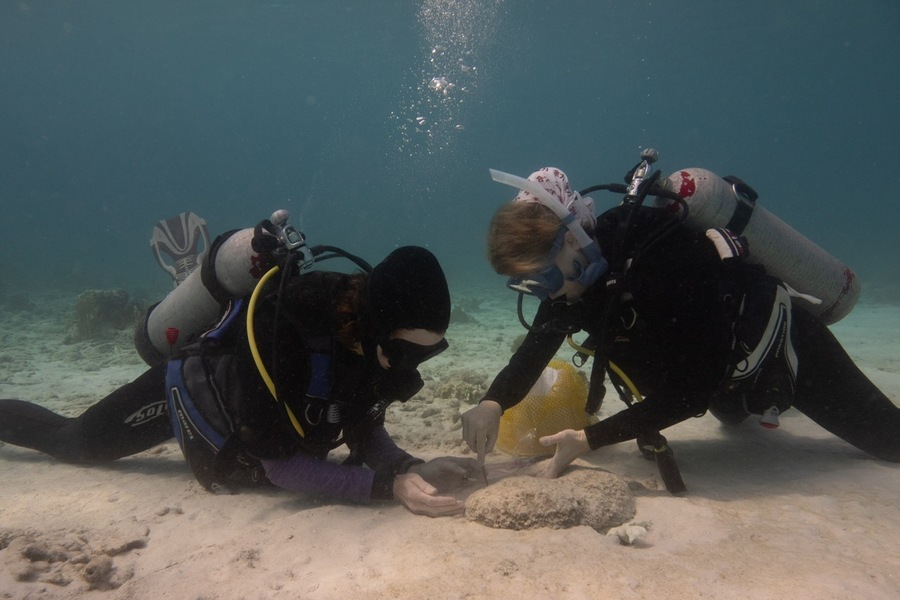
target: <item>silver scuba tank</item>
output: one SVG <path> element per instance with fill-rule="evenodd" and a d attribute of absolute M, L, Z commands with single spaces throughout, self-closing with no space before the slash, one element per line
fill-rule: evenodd
<path fill-rule="evenodd" d="M 260 257 L 252 248 L 251 244 L 254 234 L 253 227 L 224 234 L 215 240 L 201 266 L 192 272 L 160 302 L 149 309 L 134 331 L 134 344 L 141 358 L 150 365 L 154 365 L 168 358 L 186 345 L 196 340 L 197 336 L 213 324 L 219 315 L 222 301 L 250 294 L 264 273 Z"/>
<path fill-rule="evenodd" d="M 847 266 L 755 202 L 755 194 L 748 194 L 746 186 L 729 181 L 705 169 L 691 168 L 677 171 L 661 182 L 668 190 L 679 195 L 690 206 L 686 226 L 699 231 L 715 227 L 725 227 L 747 238 L 750 248 L 749 261 L 764 265 L 768 273 L 783 281 L 802 295 L 794 297 L 794 302 L 816 316 L 826 324 L 836 323 L 851 311 L 860 296 L 860 283 L 854 272 Z M 658 207 L 669 207 L 675 201 L 658 196 L 655 201 Z"/>

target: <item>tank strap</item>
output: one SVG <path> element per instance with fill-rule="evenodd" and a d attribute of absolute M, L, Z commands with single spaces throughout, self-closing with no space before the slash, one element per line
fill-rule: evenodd
<path fill-rule="evenodd" d="M 725 227 L 736 234 L 741 236 L 752 215 L 758 195 L 750 186 L 735 176 L 727 176 L 722 178 L 732 185 L 732 189 L 737 202 L 734 211 L 728 223 Z"/>
<path fill-rule="evenodd" d="M 307 391 L 305 396 L 327 401 L 332 401 L 333 361 L 333 338 L 329 335 L 307 339 L 306 344 L 310 354 L 311 368 L 310 380 Z"/>
<path fill-rule="evenodd" d="M 220 235 L 215 239 L 205 257 L 201 266 L 201 281 L 213 298 L 220 304 L 224 304 L 233 297 L 220 283 L 215 271 L 216 258 L 218 251 L 229 238 L 240 230 L 235 229 L 224 233 Z"/>
<path fill-rule="evenodd" d="M 213 339 L 221 341 L 227 333 L 237 317 L 241 313 L 244 303 L 243 299 L 230 300 L 225 303 L 224 310 L 216 324 L 209 330 L 201 334 L 201 338 L 208 339 Z"/>

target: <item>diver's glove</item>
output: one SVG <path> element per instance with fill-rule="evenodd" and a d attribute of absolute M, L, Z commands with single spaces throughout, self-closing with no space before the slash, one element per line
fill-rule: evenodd
<path fill-rule="evenodd" d="M 498 438 L 500 419 L 502 412 L 502 407 L 498 402 L 488 399 L 484 399 L 479 404 L 462 414 L 461 418 L 463 427 L 463 438 L 471 450 L 477 453 L 479 464 L 484 464 L 485 455 L 493 451 L 496 442 Z"/>
<path fill-rule="evenodd" d="M 373 386 L 374 396 L 379 400 L 406 402 L 422 389 L 424 383 L 417 369 L 390 369 L 375 379 Z"/>

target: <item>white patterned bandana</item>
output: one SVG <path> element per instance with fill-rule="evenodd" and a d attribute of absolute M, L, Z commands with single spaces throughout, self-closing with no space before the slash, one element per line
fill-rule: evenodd
<path fill-rule="evenodd" d="M 531 174 L 527 179 L 541 185 L 551 196 L 557 200 L 572 214 L 578 218 L 583 228 L 587 231 L 592 231 L 596 224 L 594 201 L 588 197 L 583 198 L 576 192 L 572 191 L 567 176 L 562 170 L 552 167 L 544 167 Z M 522 190 L 516 196 L 515 201 L 526 202 L 541 202 L 532 193 Z"/>

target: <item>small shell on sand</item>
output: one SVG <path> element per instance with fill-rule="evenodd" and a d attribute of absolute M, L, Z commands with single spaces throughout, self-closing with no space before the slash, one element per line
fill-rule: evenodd
<path fill-rule="evenodd" d="M 632 545 L 639 542 L 642 542 L 647 535 L 650 527 L 650 523 L 644 522 L 639 523 L 633 522 L 611 528 L 605 535 L 618 538 L 621 544 L 626 545 Z"/>

